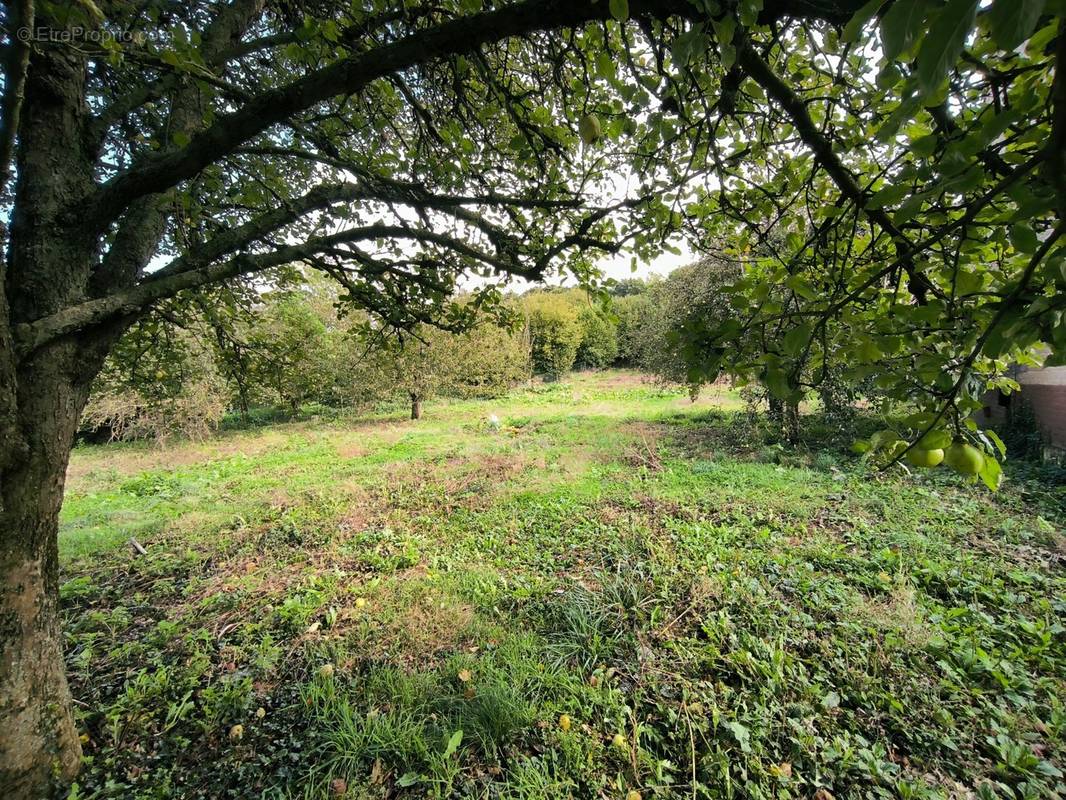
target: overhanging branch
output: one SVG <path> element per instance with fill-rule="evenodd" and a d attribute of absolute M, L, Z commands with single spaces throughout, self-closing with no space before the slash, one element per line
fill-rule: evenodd
<path fill-rule="evenodd" d="M 874 223 L 891 237 L 902 264 L 910 279 L 909 289 L 921 303 L 930 291 L 936 291 L 929 279 L 918 271 L 909 256 L 913 245 L 883 209 L 869 208 L 869 198 L 834 151 L 831 143 L 818 128 L 810 116 L 804 102 L 772 69 L 757 51 L 747 37 L 738 37 L 737 54 L 739 64 L 789 116 L 801 139 L 810 150 L 844 196 L 851 201 Z"/>

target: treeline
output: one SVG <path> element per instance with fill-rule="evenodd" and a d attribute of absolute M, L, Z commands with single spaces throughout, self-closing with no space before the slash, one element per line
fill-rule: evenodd
<path fill-rule="evenodd" d="M 164 438 L 177 434 L 199 438 L 209 433 L 230 412 L 246 418 L 269 408 L 291 414 L 308 405 L 364 408 L 383 403 L 408 402 L 413 417 L 420 416 L 423 403 L 435 397 L 493 397 L 537 375 L 556 381 L 572 370 L 620 366 L 638 369 L 666 384 L 687 385 L 693 393 L 715 377 L 693 369 L 691 349 L 699 344 L 700 331 L 718 326 L 732 314 L 725 288 L 742 279 L 738 269 L 724 262 L 705 259 L 664 276 L 613 282 L 593 292 L 582 288 L 539 289 L 499 299 L 491 314 L 460 296 L 443 328 L 424 323 L 411 330 L 394 330 L 360 312 L 347 311 L 332 283 L 293 273 L 272 288 L 238 295 L 229 289 L 180 300 L 188 306 L 179 310 L 163 307 L 130 330 L 115 349 L 94 387 L 84 418 L 84 429 L 99 438 Z M 787 331 L 753 328 L 748 332 L 753 368 L 735 374 L 755 403 L 764 403 L 788 435 L 795 435 L 801 391 L 771 385 L 773 373 L 758 364 L 771 362 L 790 346 Z M 824 365 L 806 365 L 803 372 L 819 369 L 818 390 L 827 409 L 848 410 L 864 387 L 839 381 Z"/>
<path fill-rule="evenodd" d="M 365 409 L 385 403 L 407 402 L 413 417 L 419 417 L 424 403 L 436 397 L 493 397 L 540 374 L 551 381 L 576 368 L 601 368 L 621 363 L 618 324 L 608 296 L 593 297 L 584 289 L 540 290 L 503 298 L 491 314 L 469 306 L 466 298 L 457 298 L 455 314 L 441 326 L 422 324 L 410 330 L 392 330 L 380 320 L 345 308 L 333 283 L 289 273 L 270 288 L 238 294 L 232 289 L 179 299 L 182 308 L 162 307 L 130 329 L 118 344 L 95 383 L 83 418 L 82 435 L 97 440 L 207 436 L 229 413 L 243 418 L 290 415 L 310 406 Z"/>
<path fill-rule="evenodd" d="M 229 412 L 242 418 L 287 416 L 309 406 L 364 409 L 401 400 L 410 405 L 412 416 L 420 416 L 423 403 L 436 396 L 487 397 L 498 395 L 531 377 L 530 337 L 516 300 L 505 301 L 494 316 L 484 318 L 459 300 L 448 330 L 425 324 L 399 332 L 364 314 L 345 310 L 332 283 L 316 280 L 289 281 L 251 296 L 235 296 L 228 291 L 181 300 L 194 306 L 179 315 L 163 308 L 141 321 L 122 338 L 93 387 L 83 419 L 83 435 L 95 439 L 167 438 L 176 435 L 198 438 L 208 435 Z"/>

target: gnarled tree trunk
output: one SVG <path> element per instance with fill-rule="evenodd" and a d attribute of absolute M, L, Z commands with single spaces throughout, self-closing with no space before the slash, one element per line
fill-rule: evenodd
<path fill-rule="evenodd" d="M 93 189 L 93 154 L 83 132 L 89 109 L 84 98 L 86 63 L 70 48 L 34 48 L 27 77 L 27 101 L 20 120 L 15 203 L 10 222 L 7 253 L 0 268 L 0 788 L 4 800 L 25 800 L 59 796 L 79 767 L 81 752 L 66 681 L 58 609 L 58 520 L 69 453 L 92 378 L 99 372 L 109 341 L 100 335 L 64 338 L 32 351 L 16 350 L 17 328 L 89 296 L 99 241 L 95 234 L 78 228 L 68 215 Z"/>
<path fill-rule="evenodd" d="M 59 793 L 76 772 L 82 752 L 72 716 L 59 628 L 57 526 L 69 453 L 87 393 L 87 383 L 77 377 L 82 371 L 80 348 L 64 343 L 39 354 L 27 368 L 18 370 L 18 410 L 14 420 L 21 434 L 22 446 L 0 468 L 0 531 L 4 532 L 0 554 L 0 781 L 5 799 L 40 798 Z"/>

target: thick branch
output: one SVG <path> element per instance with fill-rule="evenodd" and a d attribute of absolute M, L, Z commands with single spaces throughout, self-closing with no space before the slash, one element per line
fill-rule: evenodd
<path fill-rule="evenodd" d="M 79 303 L 36 321 L 15 326 L 15 349 L 21 357 L 54 340 L 121 316 L 135 314 L 157 301 L 185 290 L 243 275 L 259 272 L 305 258 L 339 243 L 377 238 L 388 235 L 391 229 L 386 226 L 369 226 L 322 237 L 315 237 L 301 244 L 286 246 L 264 254 L 240 254 L 226 261 L 166 275 L 154 276 L 134 287 L 103 297 Z"/>
<path fill-rule="evenodd" d="M 137 165 L 109 180 L 86 203 L 71 211 L 71 223 L 80 222 L 99 232 L 132 201 L 148 194 L 161 192 L 181 182 L 270 127 L 334 96 L 357 93 L 374 80 L 447 55 L 469 52 L 491 42 L 553 28 L 570 27 L 610 17 L 609 4 L 600 0 L 528 0 L 502 8 L 454 19 L 311 72 L 296 82 L 260 93 L 236 111 L 219 117 L 214 124 L 194 137 L 187 146 L 171 153 L 147 155 Z M 763 17 L 785 15 L 818 16 L 835 21 L 848 19 L 856 0 L 838 3 L 831 0 L 779 0 L 764 7 Z M 677 15 L 697 19 L 701 15 L 689 0 L 634 0 L 629 5 L 631 16 L 664 18 Z M 91 210 L 87 218 L 83 212 L 86 206 Z"/>
<path fill-rule="evenodd" d="M 294 199 L 243 224 L 214 236 L 207 242 L 173 261 L 152 275 L 151 279 L 155 280 L 205 266 L 295 221 L 309 212 L 321 209 L 337 202 L 352 201 L 369 196 L 360 185 L 349 183 L 319 185 L 300 197 Z"/>
<path fill-rule="evenodd" d="M 874 223 L 889 234 L 911 280 L 909 288 L 921 302 L 929 290 L 933 288 L 927 277 L 918 273 L 908 254 L 912 248 L 911 243 L 883 209 L 868 208 L 868 196 L 833 150 L 831 142 L 823 135 L 811 118 L 804 102 L 772 69 L 755 49 L 750 41 L 744 36 L 737 47 L 739 64 L 787 113 L 802 140 L 811 151 L 844 196 L 855 204 Z"/>

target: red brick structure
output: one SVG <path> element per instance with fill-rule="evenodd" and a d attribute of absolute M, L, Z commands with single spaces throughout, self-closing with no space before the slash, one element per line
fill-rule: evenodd
<path fill-rule="evenodd" d="M 1015 368 L 1014 378 L 1023 386 L 1021 391 L 1007 396 L 994 391 L 986 394 L 984 408 L 976 415 L 979 423 L 993 427 L 1011 422 L 1014 412 L 1024 404 L 1031 409 L 1049 455 L 1059 458 L 1066 454 L 1066 365 L 1039 369 Z"/>

